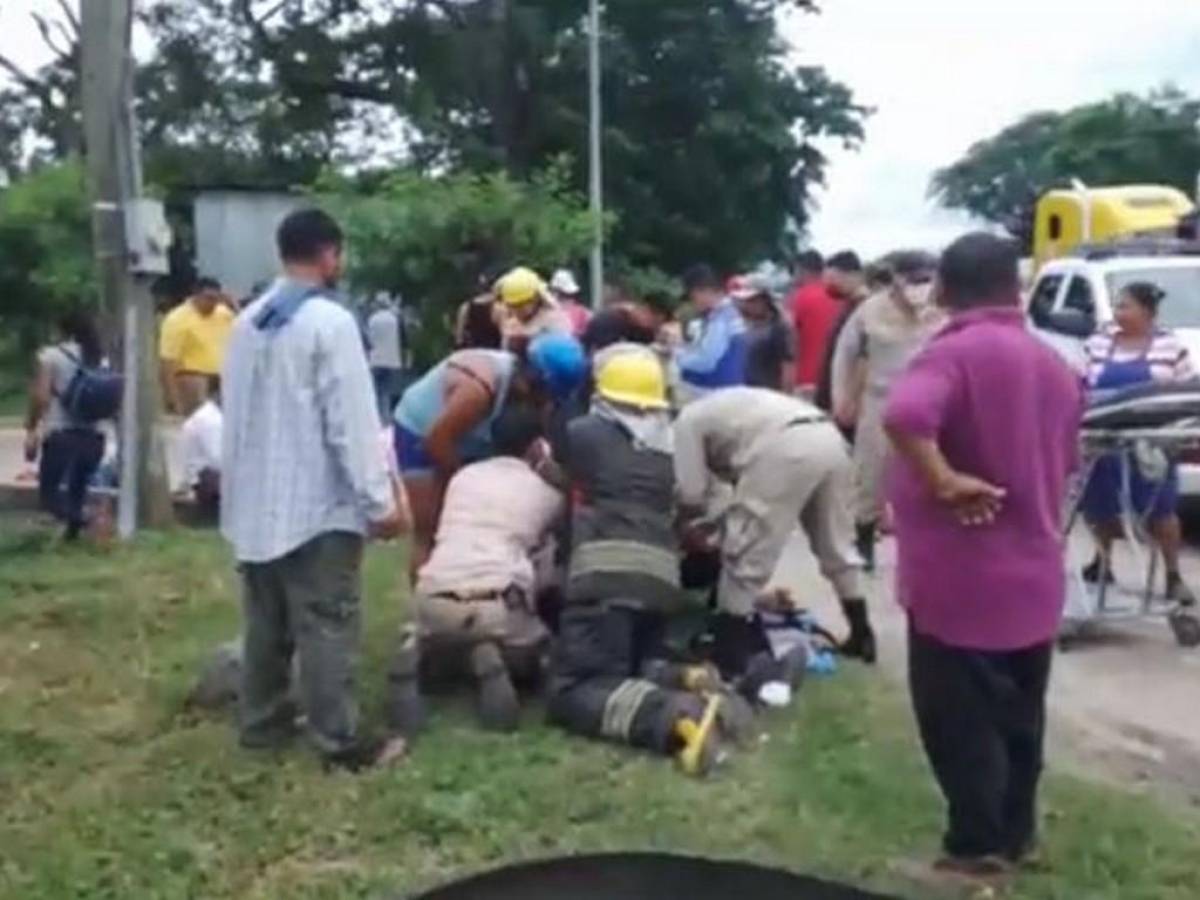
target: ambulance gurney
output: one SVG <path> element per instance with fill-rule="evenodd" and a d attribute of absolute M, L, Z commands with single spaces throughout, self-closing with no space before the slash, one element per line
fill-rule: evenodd
<path fill-rule="evenodd" d="M 728 900 L 739 897 L 757 900 L 889 900 L 888 896 L 757 865 L 653 853 L 627 853 L 562 858 L 513 866 L 488 873 L 421 895 L 417 900 Z"/>
<path fill-rule="evenodd" d="M 1195 606 L 1171 603 L 1155 594 L 1159 553 L 1149 532 L 1150 519 L 1158 498 L 1152 495 L 1142 511 L 1134 500 L 1133 487 L 1135 472 L 1152 485 L 1153 492 L 1167 491 L 1169 474 L 1180 458 L 1200 451 L 1200 379 L 1173 385 L 1140 385 L 1130 388 L 1094 394 L 1083 419 L 1081 473 L 1074 486 L 1068 506 L 1066 533 L 1069 537 L 1079 517 L 1087 484 L 1102 459 L 1115 459 L 1119 468 L 1118 502 L 1123 531 L 1145 576 L 1141 594 L 1133 596 L 1110 590 L 1109 562 L 1104 559 L 1096 585 L 1084 583 L 1077 560 L 1069 560 L 1068 587 L 1063 630 L 1064 641 L 1077 636 L 1091 623 L 1100 619 L 1125 619 L 1166 618 L 1180 646 L 1200 646 L 1200 617 Z"/>

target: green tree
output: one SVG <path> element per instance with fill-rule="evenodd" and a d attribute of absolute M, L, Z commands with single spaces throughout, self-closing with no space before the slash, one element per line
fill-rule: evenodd
<path fill-rule="evenodd" d="M 76 304 L 95 305 L 96 297 L 91 254 L 90 229 L 82 168 L 75 159 L 64 163 L 43 168 L 0 191 L 0 293 L 0 315 L 22 351 L 30 351 L 44 335 L 58 314 Z"/>
<path fill-rule="evenodd" d="M 415 344 L 419 359 L 427 363 L 445 350 L 457 305 L 478 292 L 477 276 L 491 267 L 518 259 L 545 270 L 582 259 L 590 244 L 593 221 L 584 198 L 569 187 L 564 166 L 555 165 L 520 182 L 502 172 L 488 175 L 460 174 L 431 178 L 409 171 L 363 181 L 328 176 L 319 186 L 318 200 L 340 218 L 350 246 L 348 281 L 356 293 L 399 293 L 417 307 L 421 328 Z"/>
<path fill-rule="evenodd" d="M 570 180 L 580 190 L 586 182 L 586 45 L 584 0 L 153 0 L 141 9 L 155 52 L 138 73 L 138 99 L 148 178 L 164 186 L 226 182 L 306 183 L 326 164 L 345 170 L 387 160 L 431 173 L 504 170 L 520 179 L 565 153 L 574 160 Z M 653 263 L 672 271 L 700 258 L 728 267 L 786 249 L 787 237 L 807 222 L 812 188 L 825 178 L 824 138 L 858 142 L 865 111 L 819 68 L 794 66 L 777 29 L 777 15 L 787 8 L 814 11 L 811 0 L 607 0 L 604 36 L 606 193 L 620 220 L 612 235 L 618 260 L 640 268 Z M 52 66 L 0 96 L 0 132 L 10 133 L 16 121 L 44 136 L 71 110 L 77 78 L 68 46 Z M 34 116 L 38 91 L 51 100 L 56 116 Z M 62 153 L 57 144 L 42 141 L 46 154 Z M 51 79 L 62 81 L 63 90 L 46 91 Z"/>
<path fill-rule="evenodd" d="M 1027 245 L 1031 239 L 1034 208 L 1038 197 L 1048 189 L 1067 186 L 1074 178 L 1093 186 L 1142 182 L 1172 185 L 1192 194 L 1200 167 L 1200 103 L 1171 88 L 1143 98 L 1128 94 L 1061 112 L 1036 112 L 970 149 L 964 158 L 934 175 L 930 192 L 948 207 L 959 208 L 1006 227 Z"/>

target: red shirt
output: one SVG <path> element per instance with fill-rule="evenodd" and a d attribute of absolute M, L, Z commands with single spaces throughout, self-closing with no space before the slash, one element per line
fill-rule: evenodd
<path fill-rule="evenodd" d="M 803 387 L 815 387 L 819 381 L 823 362 L 826 355 L 831 335 L 844 306 L 831 294 L 823 281 L 817 280 L 796 289 L 790 301 L 790 306 L 796 337 L 796 385 Z"/>

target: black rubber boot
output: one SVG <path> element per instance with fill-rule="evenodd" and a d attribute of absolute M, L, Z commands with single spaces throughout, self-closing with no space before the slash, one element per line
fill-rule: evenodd
<path fill-rule="evenodd" d="M 483 643 L 473 648 L 470 655 L 471 670 L 476 680 L 478 693 L 478 712 L 482 726 L 488 730 L 506 732 L 516 730 L 519 720 L 519 699 L 500 651 L 494 643 Z"/>
<path fill-rule="evenodd" d="M 1197 606 L 1196 596 L 1189 586 L 1185 583 L 1179 572 L 1167 572 L 1167 599 L 1181 607 L 1189 608 Z"/>
<path fill-rule="evenodd" d="M 1096 584 L 1100 583 L 1102 572 L 1106 583 L 1110 585 L 1115 584 L 1115 579 L 1112 571 L 1111 566 L 1106 567 L 1102 558 L 1098 553 L 1089 564 L 1082 569 L 1081 574 L 1085 583 L 1092 584 Z"/>
<path fill-rule="evenodd" d="M 856 525 L 856 548 L 863 562 L 864 572 L 873 573 L 876 568 L 876 558 L 875 554 L 877 527 L 876 523 L 860 523 Z"/>
<path fill-rule="evenodd" d="M 839 649 L 843 656 L 858 658 L 868 664 L 875 664 L 877 657 L 876 639 L 869 620 L 866 601 L 862 599 L 848 599 L 842 601 L 842 607 L 850 628 L 849 636 Z"/>

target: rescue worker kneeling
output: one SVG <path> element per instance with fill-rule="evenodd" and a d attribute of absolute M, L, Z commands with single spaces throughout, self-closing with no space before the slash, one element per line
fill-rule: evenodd
<path fill-rule="evenodd" d="M 567 428 L 565 465 L 573 498 L 572 545 L 560 631 L 552 650 L 548 712 L 551 721 L 568 730 L 674 756 L 688 774 L 704 774 L 720 757 L 720 731 L 736 737 L 735 711 L 724 696 L 702 692 L 721 687 L 711 670 L 667 663 L 663 643 L 667 616 L 682 604 L 675 530 L 672 437 L 662 364 L 649 348 L 619 343 L 597 354 L 595 368 L 596 393 L 589 413 L 572 421 Z"/>
<path fill-rule="evenodd" d="M 513 730 L 519 722 L 519 704 L 515 683 L 538 681 L 550 637 L 536 610 L 537 591 L 547 585 L 548 564 L 539 575 L 539 560 L 553 556 L 548 540 L 565 508 L 563 496 L 534 471 L 546 458 L 540 415 L 535 409 L 510 405 L 491 427 L 495 457 L 463 468 L 449 482 L 431 557 L 418 573 L 414 596 L 415 623 L 407 627 L 389 673 L 389 723 L 396 732 L 412 737 L 426 720 L 421 684 L 466 676 L 473 679 L 478 691 L 478 709 L 482 725 L 489 730 Z"/>
<path fill-rule="evenodd" d="M 721 566 L 717 595 L 719 614 L 714 627 L 715 655 L 725 677 L 731 677 L 767 644 L 755 612 L 777 600 L 765 592 L 796 525 L 802 526 L 823 573 L 839 597 L 851 630 L 841 652 L 873 663 L 877 652 L 860 583 L 862 562 L 855 549 L 851 506 L 855 473 L 842 435 L 819 409 L 805 401 L 761 388 L 734 387 L 712 393 L 685 408 L 675 424 L 675 460 L 680 502 L 684 509 L 721 521 Z"/>

